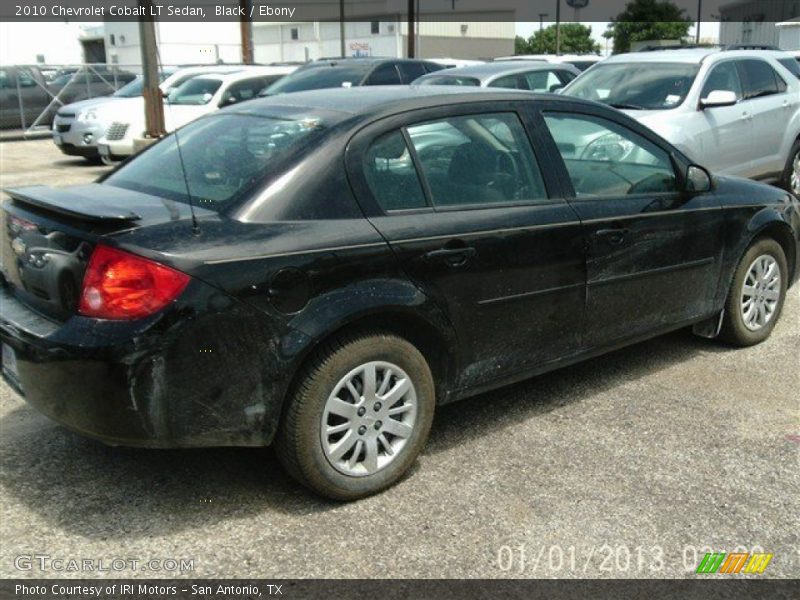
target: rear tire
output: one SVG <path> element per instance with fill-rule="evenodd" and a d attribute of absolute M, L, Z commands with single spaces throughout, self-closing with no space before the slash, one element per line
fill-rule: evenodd
<path fill-rule="evenodd" d="M 729 343 L 740 346 L 749 346 L 757 344 L 769 337 L 779 318 L 785 299 L 788 277 L 787 261 L 782 248 L 776 241 L 770 238 L 762 238 L 751 245 L 744 254 L 737 267 L 728 295 L 720 338 Z"/>
<path fill-rule="evenodd" d="M 781 187 L 792 193 L 800 198 L 800 140 L 797 140 L 792 147 L 784 170 L 781 177 Z"/>
<path fill-rule="evenodd" d="M 335 500 L 351 500 L 375 494 L 394 484 L 407 472 L 424 446 L 432 423 L 435 401 L 433 377 L 424 356 L 409 342 L 392 334 L 373 331 L 336 338 L 324 344 L 304 368 L 290 397 L 275 442 L 276 454 L 287 472 L 298 481 L 321 495 Z"/>

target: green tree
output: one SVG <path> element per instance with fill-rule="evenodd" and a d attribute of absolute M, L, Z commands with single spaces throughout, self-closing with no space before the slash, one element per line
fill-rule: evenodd
<path fill-rule="evenodd" d="M 600 52 L 600 45 L 592 39 L 592 28 L 576 23 L 566 23 L 561 25 L 561 42 L 560 49 L 561 53 L 575 54 L 596 53 Z M 556 54 L 556 26 L 552 25 L 534 33 L 527 41 L 517 35 L 515 42 L 515 54 Z"/>
<path fill-rule="evenodd" d="M 687 36 L 692 22 L 683 9 L 679 8 L 667 0 L 634 0 L 627 3 L 624 11 L 614 17 L 603 35 L 606 39 L 614 38 L 613 53 L 630 52 L 631 42 L 655 40 L 682 40 Z"/>

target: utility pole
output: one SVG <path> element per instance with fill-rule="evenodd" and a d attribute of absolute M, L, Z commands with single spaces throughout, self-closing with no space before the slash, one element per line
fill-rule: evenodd
<path fill-rule="evenodd" d="M 696 28 L 695 42 L 698 46 L 700 43 L 700 30 L 702 19 L 702 0 L 698 0 L 698 10 Z"/>
<path fill-rule="evenodd" d="M 340 20 L 340 53 L 342 58 L 346 57 L 345 29 L 345 13 L 344 0 L 340 0 L 339 4 Z"/>
<path fill-rule="evenodd" d="M 561 39 L 561 5 L 560 7 L 561 0 L 556 0 L 556 55 L 560 55 Z"/>
<path fill-rule="evenodd" d="M 543 29 L 543 21 L 545 17 L 549 16 L 549 14 L 547 13 L 540 13 L 538 14 L 540 21 L 540 27 L 539 31 L 541 32 Z"/>
<path fill-rule="evenodd" d="M 158 59 L 154 20 L 150 17 L 139 17 L 139 31 L 143 76 L 143 94 L 145 106 L 146 137 L 153 138 L 161 137 L 166 133 L 165 128 L 162 93 L 159 84 L 159 76 Z M 152 0 L 138 0 L 138 4 L 142 9 L 142 14 L 151 15 Z"/>
<path fill-rule="evenodd" d="M 416 18 L 415 9 L 415 0 L 408 0 L 408 31 L 407 58 L 415 58 L 415 41 L 416 33 L 415 22 Z"/>
<path fill-rule="evenodd" d="M 252 22 L 250 16 L 250 0 L 239 0 L 239 4 L 243 14 L 240 18 L 240 26 L 241 44 L 242 62 L 245 64 L 253 64 L 254 60 L 252 33 Z"/>

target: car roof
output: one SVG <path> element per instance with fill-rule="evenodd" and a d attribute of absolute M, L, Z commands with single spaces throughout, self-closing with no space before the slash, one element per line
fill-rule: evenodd
<path fill-rule="evenodd" d="M 394 58 L 390 57 L 345 57 L 343 58 L 328 58 L 320 59 L 310 62 L 303 66 L 304 69 L 311 68 L 346 66 L 355 65 L 375 65 L 386 62 L 407 63 L 429 63 L 434 61 L 422 59 Z"/>
<path fill-rule="evenodd" d="M 514 100 L 534 100 L 541 99 L 553 102 L 567 102 L 598 106 L 598 103 L 550 94 L 538 94 L 527 91 L 497 88 L 459 87 L 453 86 L 369 86 L 354 88 L 333 88 L 298 92 L 253 99 L 237 108 L 233 107 L 227 110 L 240 113 L 265 116 L 273 114 L 281 114 L 289 110 L 293 112 L 324 112 L 328 114 L 338 113 L 343 120 L 349 117 L 361 116 L 366 117 L 388 115 L 409 110 L 480 101 L 496 102 Z"/>
<path fill-rule="evenodd" d="M 758 49 L 727 49 L 716 47 L 696 47 L 694 48 L 658 49 L 613 55 L 603 61 L 608 64 L 637 62 L 638 63 L 685 63 L 700 64 L 710 57 L 731 58 L 784 58 L 789 54 L 781 50 Z"/>
<path fill-rule="evenodd" d="M 468 76 L 483 79 L 499 75 L 538 70 L 546 70 L 562 68 L 566 70 L 572 70 L 571 66 L 554 64 L 541 61 L 502 61 L 461 67 L 438 71 L 421 77 L 450 76 Z"/>
<path fill-rule="evenodd" d="M 235 71 L 236 72 L 199 74 L 192 79 L 203 79 L 218 80 L 226 83 L 263 76 L 278 75 L 283 75 L 288 74 L 296 70 L 296 67 L 287 66 L 285 67 L 256 67 Z"/>

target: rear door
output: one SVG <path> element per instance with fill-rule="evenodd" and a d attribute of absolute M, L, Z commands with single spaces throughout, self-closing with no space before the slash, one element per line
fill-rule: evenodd
<path fill-rule="evenodd" d="M 355 189 L 372 223 L 389 242 L 406 274 L 428 295 L 445 307 L 459 336 L 460 388 L 469 388 L 524 371 L 528 367 L 572 353 L 579 347 L 584 303 L 583 242 L 575 213 L 561 197 L 546 157 L 534 151 L 528 136 L 531 128 L 519 106 L 512 103 L 437 108 L 380 121 L 356 137 L 348 150 L 348 166 Z"/>
<path fill-rule="evenodd" d="M 747 175 L 755 177 L 779 173 L 784 168 L 785 159 L 780 156 L 781 142 L 784 138 L 785 126 L 797 109 L 799 99 L 790 97 L 787 83 L 767 61 L 759 59 L 745 59 L 737 62 L 744 90 L 744 104 L 751 115 L 752 127 L 747 145 L 750 153 L 750 166 Z"/>
<path fill-rule="evenodd" d="M 590 347 L 609 345 L 667 328 L 671 325 L 711 314 L 718 280 L 723 236 L 721 209 L 712 194 L 689 195 L 678 190 L 680 180 L 668 150 L 644 128 L 638 125 L 614 120 L 606 111 L 600 112 L 582 105 L 573 105 L 567 112 L 560 103 L 544 113 L 544 118 L 563 163 L 560 172 L 572 186 L 570 202 L 583 223 L 586 245 L 587 295 L 585 343 Z"/>

